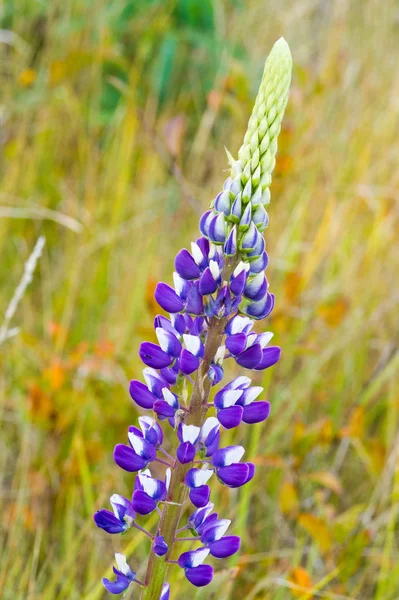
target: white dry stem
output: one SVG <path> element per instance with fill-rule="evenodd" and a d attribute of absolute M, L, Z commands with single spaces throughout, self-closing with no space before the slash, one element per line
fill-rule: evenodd
<path fill-rule="evenodd" d="M 0 344 L 17 334 L 20 328 L 9 329 L 10 323 L 17 309 L 19 303 L 23 297 L 28 286 L 31 283 L 37 263 L 41 255 L 46 241 L 44 236 L 40 236 L 37 241 L 33 250 L 25 264 L 23 275 L 6 310 L 3 322 L 0 328 Z"/>

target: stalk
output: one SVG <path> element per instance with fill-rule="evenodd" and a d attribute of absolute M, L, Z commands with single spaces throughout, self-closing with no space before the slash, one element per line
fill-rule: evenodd
<path fill-rule="evenodd" d="M 163 557 L 159 557 L 155 553 L 151 553 L 148 564 L 145 580 L 145 587 L 142 592 L 141 600 L 159 600 L 168 569 L 168 560 L 172 554 L 174 544 L 183 506 L 187 498 L 188 489 L 184 482 L 186 472 L 192 467 L 192 463 L 183 465 L 176 461 L 172 473 L 167 499 L 170 504 L 165 504 L 160 522 L 160 535 L 163 535 L 169 548 L 168 553 Z M 190 401 L 189 410 L 185 423 L 201 427 L 205 421 L 208 409 L 207 404 L 211 392 L 212 384 L 207 374 L 212 361 L 218 349 L 222 344 L 227 319 L 212 317 L 210 321 L 205 347 L 204 359 L 199 368 Z M 234 256 L 226 265 L 225 278 L 228 280 L 237 263 Z"/>

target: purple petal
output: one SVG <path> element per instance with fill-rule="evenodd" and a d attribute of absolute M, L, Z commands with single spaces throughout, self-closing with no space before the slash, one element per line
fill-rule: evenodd
<path fill-rule="evenodd" d="M 180 314 L 172 314 L 171 317 L 172 322 L 173 326 L 180 335 L 184 333 L 186 330 L 186 325 L 185 316 Z"/>
<path fill-rule="evenodd" d="M 217 476 L 226 486 L 234 488 L 239 487 L 245 484 L 248 480 L 250 470 L 247 463 L 236 463 L 231 465 L 222 467 L 217 470 Z"/>
<path fill-rule="evenodd" d="M 276 346 L 272 346 L 264 349 L 262 355 L 262 359 L 259 364 L 255 368 L 255 370 L 261 370 L 266 369 L 272 366 L 277 363 L 280 358 L 281 354 L 281 348 Z"/>
<path fill-rule="evenodd" d="M 180 364 L 179 362 L 181 372 L 187 375 L 192 373 L 198 369 L 200 363 L 200 359 L 192 354 L 191 352 L 184 348 L 181 353 L 180 358 Z"/>
<path fill-rule="evenodd" d="M 153 546 L 153 552 L 159 556 L 164 556 L 168 551 L 168 546 L 165 541 L 163 536 L 157 536 L 154 541 Z"/>
<path fill-rule="evenodd" d="M 167 418 L 173 417 L 177 409 L 167 403 L 166 401 L 162 400 L 157 400 L 154 404 L 153 408 L 156 413 L 160 416 Z"/>
<path fill-rule="evenodd" d="M 160 369 L 169 366 L 173 362 L 174 358 L 170 356 L 165 352 L 157 345 L 151 342 L 144 342 L 140 344 L 139 355 L 142 361 L 148 366 L 156 369 Z"/>
<path fill-rule="evenodd" d="M 191 287 L 187 297 L 186 312 L 190 314 L 197 315 L 203 315 L 203 299 L 199 291 L 199 285 L 197 281 Z"/>
<path fill-rule="evenodd" d="M 175 357 L 175 358 L 179 357 L 182 347 L 180 342 L 176 335 L 171 332 L 159 327 L 156 328 L 156 333 L 161 349 L 169 355 Z"/>
<path fill-rule="evenodd" d="M 167 312 L 172 313 L 177 313 L 181 311 L 184 307 L 184 302 L 177 294 L 174 289 L 165 283 L 162 282 L 157 284 L 154 294 L 154 296 L 159 305 Z"/>
<path fill-rule="evenodd" d="M 209 565 L 200 565 L 197 567 L 185 569 L 185 574 L 187 578 L 191 583 L 197 587 L 202 587 L 208 585 L 212 581 L 213 575 L 213 567 Z"/>
<path fill-rule="evenodd" d="M 136 454 L 136 452 L 131 448 L 123 444 L 119 444 L 115 446 L 114 453 L 114 459 L 117 465 L 123 469 L 129 472 L 136 472 L 146 467 L 148 463 L 148 460 Z"/>
<path fill-rule="evenodd" d="M 225 536 L 209 545 L 210 554 L 216 558 L 225 558 L 230 556 L 234 554 L 239 550 L 240 546 L 240 538 L 237 536 Z"/>
<path fill-rule="evenodd" d="M 119 594 L 126 590 L 129 586 L 131 582 L 128 578 L 118 572 L 115 582 L 108 581 L 110 580 L 106 578 L 102 578 L 102 583 L 107 591 L 112 594 Z"/>
<path fill-rule="evenodd" d="M 176 384 L 177 377 L 179 372 L 179 360 L 176 360 L 174 364 L 170 367 L 169 368 L 167 367 L 160 370 L 160 372 L 162 376 L 167 384 L 174 385 Z M 162 395 L 162 390 L 160 395 L 161 397 Z M 164 386 L 165 388 L 165 383 Z"/>
<path fill-rule="evenodd" d="M 228 408 L 222 409 L 217 412 L 217 417 L 220 423 L 227 429 L 231 429 L 240 425 L 243 415 L 243 410 L 242 406 L 236 405 Z"/>
<path fill-rule="evenodd" d="M 239 365 L 249 369 L 255 369 L 259 365 L 262 360 L 263 355 L 262 354 L 262 347 L 257 342 L 250 347 L 242 353 L 234 358 Z"/>
<path fill-rule="evenodd" d="M 260 320 L 267 317 L 273 310 L 275 301 L 274 294 L 267 293 L 261 301 L 249 303 L 244 309 L 245 313 L 249 316 L 255 319 Z"/>
<path fill-rule="evenodd" d="M 269 417 L 270 411 L 270 403 L 266 401 L 262 402 L 254 402 L 244 407 L 242 419 L 244 423 L 251 424 L 258 423 L 263 421 Z"/>
<path fill-rule="evenodd" d="M 239 274 L 235 277 L 232 276 L 230 282 L 230 289 L 232 293 L 236 296 L 240 296 L 243 293 L 245 286 L 247 278 L 247 273 L 244 268 Z"/>
<path fill-rule="evenodd" d="M 238 355 L 244 352 L 246 347 L 247 339 L 247 335 L 244 333 L 238 333 L 233 335 L 227 336 L 225 342 L 226 346 L 230 353 L 234 356 Z"/>
<path fill-rule="evenodd" d="M 211 221 L 209 225 L 209 237 L 213 242 L 217 244 L 224 243 L 225 239 L 225 220 L 224 213 L 220 213 L 214 217 Z"/>
<path fill-rule="evenodd" d="M 213 218 L 215 213 L 211 210 L 209 210 L 204 213 L 201 218 L 199 224 L 199 228 L 203 236 L 209 237 L 209 230 L 210 224 Z"/>
<path fill-rule="evenodd" d="M 156 507 L 156 501 L 148 495 L 148 494 L 141 490 L 135 490 L 133 494 L 132 501 L 133 507 L 136 512 L 141 515 L 145 515 L 151 513 Z"/>
<path fill-rule="evenodd" d="M 169 600 L 170 596 L 170 587 L 168 583 L 164 583 L 161 593 L 160 599 L 158 600 Z"/>
<path fill-rule="evenodd" d="M 181 464 L 187 464 L 193 461 L 196 453 L 195 447 L 189 442 L 185 442 L 180 444 L 177 450 L 177 458 Z"/>
<path fill-rule="evenodd" d="M 116 534 L 124 532 L 128 527 L 126 523 L 120 521 L 111 511 L 104 509 L 97 511 L 94 515 L 94 520 L 97 526 L 97 527 L 101 528 L 110 534 Z"/>
<path fill-rule="evenodd" d="M 137 380 L 131 380 L 129 388 L 129 392 L 132 399 L 141 407 L 145 409 L 152 409 L 154 403 L 157 399 L 155 395 L 151 392 L 146 385 L 141 382 Z"/>
<path fill-rule="evenodd" d="M 263 272 L 261 272 L 251 279 L 247 281 L 244 292 L 244 296 L 250 299 L 255 300 L 259 299 L 264 297 L 267 291 L 267 286 L 268 286 L 266 278 Z"/>
<path fill-rule="evenodd" d="M 225 243 L 224 248 L 224 254 L 227 256 L 234 256 L 237 252 L 237 230 L 235 225 L 234 225 Z"/>
<path fill-rule="evenodd" d="M 253 463 L 247 462 L 249 463 L 246 463 L 248 467 L 248 474 L 246 479 L 244 483 L 246 484 L 247 483 L 254 477 L 255 471 L 255 466 Z"/>
<path fill-rule="evenodd" d="M 212 465 L 216 467 L 222 467 L 237 463 L 241 459 L 245 452 L 243 446 L 233 445 L 222 448 L 215 452 L 212 456 Z"/>
<path fill-rule="evenodd" d="M 209 369 L 208 371 L 208 375 L 212 382 L 213 386 L 217 384 L 222 380 L 224 375 L 224 371 L 222 367 L 219 365 L 212 364 Z"/>
<path fill-rule="evenodd" d="M 175 259 L 175 267 L 178 274 L 184 279 L 189 280 L 196 279 L 201 276 L 201 272 L 193 257 L 186 249 L 182 249 L 177 255 Z"/>
<path fill-rule="evenodd" d="M 249 202 L 246 207 L 242 216 L 240 220 L 239 227 L 240 231 L 246 231 L 249 227 L 251 223 L 252 217 L 252 206 L 251 202 Z"/>
<path fill-rule="evenodd" d="M 252 274 L 259 273 L 263 271 L 267 268 L 268 264 L 268 256 L 266 252 L 263 252 L 261 256 L 258 258 L 250 262 L 250 273 Z"/>
<path fill-rule="evenodd" d="M 198 508 L 204 507 L 208 504 L 210 496 L 210 487 L 207 485 L 202 485 L 202 486 L 195 488 L 190 489 L 189 495 L 190 499 L 194 506 Z"/>
<path fill-rule="evenodd" d="M 219 193 L 215 199 L 214 204 L 214 209 L 219 212 L 223 212 L 227 217 L 230 213 L 230 209 L 231 205 L 230 194 L 228 190 L 223 190 L 223 191 Z"/>
<path fill-rule="evenodd" d="M 214 293 L 217 288 L 217 283 L 213 276 L 211 271 L 208 266 L 203 273 L 199 281 L 199 293 L 203 296 Z"/>

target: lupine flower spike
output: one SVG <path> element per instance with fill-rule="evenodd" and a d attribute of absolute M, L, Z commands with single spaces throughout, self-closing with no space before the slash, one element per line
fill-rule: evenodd
<path fill-rule="evenodd" d="M 280 359 L 280 347 L 270 345 L 273 334 L 253 332 L 254 323 L 267 317 L 273 309 L 274 301 L 265 272 L 268 262 L 263 234 L 270 221 L 266 210 L 270 200 L 270 187 L 277 149 L 277 139 L 288 98 L 291 75 L 291 55 L 287 43 L 281 38 L 274 46 L 266 62 L 262 81 L 244 140 L 236 160 L 228 152 L 230 175 L 200 220 L 200 238 L 176 255 L 173 282 L 159 283 L 155 290 L 155 300 L 169 316 L 158 315 L 153 322 L 158 343 L 143 342 L 138 353 L 144 364 L 143 381 L 134 379 L 130 384 L 130 395 L 134 402 L 149 413 L 128 429 L 126 443 L 117 444 L 114 451 L 115 462 L 122 470 L 134 474 L 131 499 L 114 493 L 109 501 L 113 510 L 101 509 L 94 516 L 96 525 L 108 533 L 124 535 L 137 528 L 152 541 L 145 581 L 140 582 L 122 554 L 116 554 L 115 581 L 103 580 L 105 588 L 112 594 L 123 593 L 132 582 L 141 585 L 143 600 L 168 600 L 170 592 L 166 579 L 169 566 L 174 563 L 183 570 L 188 581 L 196 587 L 211 583 L 214 570 L 206 561 L 211 558 L 223 559 L 237 552 L 240 546 L 239 536 L 225 535 L 231 523 L 229 519 L 219 518 L 210 499 L 213 481 L 231 488 L 243 486 L 254 478 L 255 466 L 243 460 L 246 449 L 240 445 L 223 447 L 223 430 L 262 422 L 269 416 L 270 404 L 262 395 L 263 389 L 253 384 L 247 374 L 221 384 L 228 359 L 250 372 L 268 369 Z M 155 532 L 148 532 L 139 524 L 141 516 L 155 512 L 160 516 Z M 185 518 L 187 502 L 192 505 L 191 516 Z"/>

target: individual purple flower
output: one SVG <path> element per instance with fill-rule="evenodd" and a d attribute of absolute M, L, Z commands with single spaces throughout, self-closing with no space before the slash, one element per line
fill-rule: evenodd
<path fill-rule="evenodd" d="M 219 520 L 215 519 L 207 524 L 207 525 L 203 530 L 201 534 L 201 543 L 205 546 L 209 548 L 210 554 L 216 558 L 226 558 L 237 552 L 240 546 L 240 538 L 237 536 L 223 536 L 232 522 L 228 519 L 221 519 Z"/>
<path fill-rule="evenodd" d="M 134 509 L 138 514 L 143 515 L 149 514 L 157 507 L 157 503 L 165 499 L 167 491 L 167 486 L 164 482 L 152 477 L 150 471 L 146 470 L 137 475 L 135 483 L 135 491 L 133 492 L 132 503 Z"/>
<path fill-rule="evenodd" d="M 218 449 L 220 437 L 220 424 L 215 417 L 210 417 L 206 419 L 206 420 L 200 431 L 198 442 L 199 442 L 199 452 L 201 457 L 208 457 L 212 455 L 214 451 Z"/>
<path fill-rule="evenodd" d="M 206 484 L 214 472 L 210 469 L 204 469 L 192 468 L 186 473 L 185 482 L 189 489 L 189 496 L 192 503 L 197 507 L 203 507 L 209 502 L 210 492 L 210 488 Z"/>
<path fill-rule="evenodd" d="M 147 467 L 149 463 L 155 460 L 156 456 L 156 449 L 154 445 L 146 440 L 137 428 L 132 428 L 137 430 L 129 431 L 128 436 L 130 447 L 123 444 L 116 445 L 114 451 L 114 459 L 117 465 L 129 472 L 136 472 Z"/>
<path fill-rule="evenodd" d="M 96 512 L 94 516 L 94 520 L 97 526 L 102 529 L 111 534 L 120 534 L 126 532 L 133 525 L 136 515 L 131 502 L 122 496 L 114 493 L 109 500 L 114 511 L 112 512 L 106 509 L 102 509 Z"/>
<path fill-rule="evenodd" d="M 207 585 L 212 581 L 213 575 L 213 568 L 209 565 L 202 565 L 203 562 L 208 555 L 210 551 L 208 548 L 201 548 L 196 550 L 182 553 L 178 560 L 178 565 L 184 569 L 186 578 L 194 585 L 197 587 L 202 587 Z"/>
<path fill-rule="evenodd" d="M 181 464 L 185 464 L 189 463 L 193 461 L 196 453 L 196 448 L 195 446 L 198 440 L 200 433 L 200 428 L 196 426 L 192 425 L 188 425 L 181 423 L 178 428 L 177 433 L 178 438 L 180 443 L 178 447 L 176 456 Z"/>
<path fill-rule="evenodd" d="M 168 546 L 165 541 L 164 537 L 159 535 L 154 540 L 152 548 L 153 548 L 154 553 L 158 555 L 159 556 L 164 556 L 168 551 Z"/>
<path fill-rule="evenodd" d="M 116 580 L 113 582 L 109 581 L 107 578 L 103 578 L 102 582 L 107 591 L 113 594 L 119 594 L 125 591 L 129 586 L 132 582 L 136 581 L 136 573 L 132 571 L 128 564 L 127 564 L 125 555 L 116 552 L 115 557 L 117 568 L 113 566 L 113 571 L 116 576 Z"/>
<path fill-rule="evenodd" d="M 242 446 L 229 446 L 218 450 L 211 456 L 211 464 L 215 469 L 218 479 L 225 485 L 233 488 L 242 486 L 252 479 L 255 471 L 255 466 L 251 463 L 241 463 L 239 462 L 244 454 L 245 450 Z"/>

